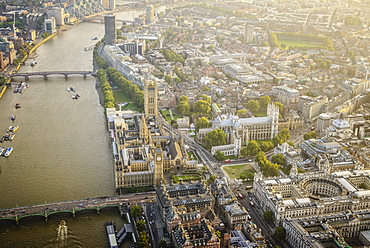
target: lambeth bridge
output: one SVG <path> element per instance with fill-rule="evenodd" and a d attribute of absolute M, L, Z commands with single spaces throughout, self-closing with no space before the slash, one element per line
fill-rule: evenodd
<path fill-rule="evenodd" d="M 102 209 L 112 207 L 117 207 L 122 217 L 127 211 L 127 204 L 138 204 L 149 201 L 151 199 L 155 198 L 155 192 L 147 192 L 145 193 L 105 197 L 90 198 L 86 199 L 69 201 L 53 203 L 49 203 L 27 206 L 17 207 L 4 209 L 0 209 L 0 222 L 3 220 L 14 220 L 18 224 L 20 220 L 27 217 L 36 216 L 44 217 L 47 222 L 48 216 L 59 213 L 70 213 L 74 218 L 77 212 L 82 211 L 94 210 L 98 215 Z"/>
<path fill-rule="evenodd" d="M 43 72 L 29 72 L 21 73 L 5 74 L 1 75 L 7 78 L 12 79 L 17 77 L 21 77 L 24 78 L 25 81 L 28 81 L 31 76 L 35 76 L 42 77 L 46 80 L 48 79 L 48 76 L 53 75 L 61 75 L 65 77 L 67 80 L 70 75 L 82 75 L 84 79 L 85 78 L 88 76 L 97 76 L 97 73 L 93 71 L 47 71 Z"/>

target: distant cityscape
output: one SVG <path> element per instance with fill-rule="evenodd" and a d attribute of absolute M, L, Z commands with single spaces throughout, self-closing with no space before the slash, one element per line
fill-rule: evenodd
<path fill-rule="evenodd" d="M 114 1 L 48 2 L 32 9 L 25 7 L 6 4 L 0 20 L 14 24 L 9 27 L 0 29 L 0 68 L 5 72 L 21 64 L 27 56 L 27 49 L 39 39 L 45 38 L 67 25 L 83 21 L 102 22 L 105 26 L 105 38 L 96 44 L 93 54 L 104 102 L 114 161 L 115 188 L 118 195 L 150 190 L 156 190 L 156 198 L 145 201 L 155 208 L 144 228 L 136 226 L 138 242 L 132 247 L 211 247 L 262 247 L 370 247 L 370 99 L 369 65 L 370 59 L 370 1 L 364 1 L 218 1 L 190 3 L 183 1 L 142 1 L 118 3 Z M 118 20 L 114 11 L 123 7 L 143 9 L 143 14 L 130 20 Z M 154 11 L 157 4 L 168 5 L 164 12 Z M 24 28 L 18 27 L 17 21 L 22 21 Z M 130 205 L 131 214 L 137 206 Z M 99 12 L 104 18 L 94 18 Z"/>

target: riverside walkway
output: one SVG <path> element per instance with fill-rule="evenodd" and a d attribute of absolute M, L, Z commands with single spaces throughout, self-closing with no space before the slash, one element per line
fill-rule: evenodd
<path fill-rule="evenodd" d="M 32 216 L 43 216 L 47 220 L 50 215 L 58 213 L 70 213 L 74 218 L 78 211 L 89 210 L 94 210 L 98 215 L 101 209 L 109 207 L 117 207 L 121 215 L 125 214 L 124 213 L 124 209 L 122 207 L 122 203 L 139 204 L 139 203 L 148 201 L 155 198 L 155 191 L 143 193 L 125 195 L 106 197 L 101 197 L 76 200 L 62 202 L 50 203 L 18 207 L 4 209 L 0 209 L 0 222 L 3 220 L 14 220 L 18 224 L 20 219 Z"/>
<path fill-rule="evenodd" d="M 91 76 L 95 76 L 97 75 L 95 71 L 45 71 L 43 72 L 30 72 L 20 73 L 4 74 L 0 74 L 0 75 L 10 79 L 10 80 L 17 77 L 23 77 L 25 81 L 28 81 L 31 76 L 42 76 L 46 81 L 48 78 L 48 76 L 53 75 L 61 75 L 65 77 L 67 80 L 70 75 L 81 75 L 85 78 L 90 75 Z"/>

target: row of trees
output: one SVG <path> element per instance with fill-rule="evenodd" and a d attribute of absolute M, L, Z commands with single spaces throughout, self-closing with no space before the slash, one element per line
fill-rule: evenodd
<path fill-rule="evenodd" d="M 131 99 L 132 97 L 134 103 L 137 107 L 142 109 L 144 105 L 144 94 L 142 90 L 140 89 L 138 85 L 134 84 L 123 76 L 116 68 L 110 67 L 106 70 L 107 75 L 110 81 L 111 81 L 121 89 L 125 91 L 127 95 L 131 96 Z"/>
<path fill-rule="evenodd" d="M 255 156 L 261 151 L 266 152 L 283 143 L 288 141 L 291 137 L 290 132 L 288 129 L 282 129 L 280 133 L 273 138 L 272 142 L 266 141 L 262 141 L 258 143 L 257 141 L 253 140 L 249 141 L 247 145 L 240 150 L 240 156 L 243 157 L 251 156 Z M 294 145 L 295 144 L 290 143 L 290 145 Z"/>
<path fill-rule="evenodd" d="M 115 99 L 113 93 L 112 88 L 109 83 L 104 68 L 103 70 L 102 68 L 98 70 L 97 75 L 103 95 L 104 107 L 107 108 L 111 108 L 115 107 Z"/>
<path fill-rule="evenodd" d="M 93 56 L 94 60 L 98 67 L 104 69 L 104 70 L 108 68 L 109 66 L 109 65 L 104 59 L 99 56 L 97 50 L 98 46 L 103 42 L 99 41 L 95 46 L 94 50 L 93 51 Z"/>

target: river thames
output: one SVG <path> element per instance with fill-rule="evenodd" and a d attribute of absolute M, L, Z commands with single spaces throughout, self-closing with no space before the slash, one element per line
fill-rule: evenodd
<path fill-rule="evenodd" d="M 14 151 L 8 158 L 0 157 L 0 198 L 0 208 L 5 208 L 37 204 L 115 195 L 113 165 L 111 146 L 103 107 L 101 106 L 95 78 L 75 75 L 66 80 L 63 76 L 50 76 L 47 81 L 40 77 L 31 77 L 28 82 L 30 86 L 23 94 L 15 93 L 9 88 L 0 100 L 0 135 L 4 134 L 9 126 L 20 126 L 13 141 L 6 141 L 0 146 L 13 147 Z M 105 247 L 107 244 L 104 227 L 106 221 L 114 221 L 119 229 L 124 223 L 116 209 L 107 209 L 98 215 L 93 212 L 80 214 L 73 218 L 68 214 L 56 214 L 47 221 L 39 217 L 31 217 L 21 220 L 19 226 L 13 221 L 0 221 L 0 247 Z M 67 71 L 93 71 L 92 50 L 84 51 L 85 47 L 93 46 L 96 42 L 92 37 L 104 38 L 104 25 L 96 23 L 82 23 L 66 31 L 61 31 L 58 35 L 39 47 L 34 54 L 37 64 L 33 67 L 29 66 L 34 59 L 28 59 L 18 72 Z M 143 14 L 142 10 L 115 13 L 118 19 L 132 20 L 133 16 Z M 58 240 L 58 227 L 61 220 L 65 220 L 68 227 L 68 236 Z M 71 98 L 72 92 L 67 91 L 67 87 L 76 87 L 76 92 L 81 96 L 77 101 Z M 17 102 L 23 106 L 18 110 L 14 107 Z M 16 121 L 9 120 L 12 114 L 16 115 Z M 18 83 L 24 79 L 17 78 L 12 83 Z"/>

